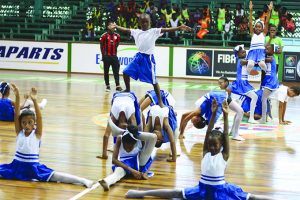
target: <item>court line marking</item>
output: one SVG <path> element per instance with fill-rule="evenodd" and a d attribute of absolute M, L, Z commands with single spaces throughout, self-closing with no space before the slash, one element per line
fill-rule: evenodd
<path fill-rule="evenodd" d="M 73 197 L 68 200 L 76 200 L 80 198 L 88 193 L 93 190 L 99 187 L 100 185 L 98 181 L 97 183 L 96 183 L 90 188 L 88 188 L 79 193 Z"/>

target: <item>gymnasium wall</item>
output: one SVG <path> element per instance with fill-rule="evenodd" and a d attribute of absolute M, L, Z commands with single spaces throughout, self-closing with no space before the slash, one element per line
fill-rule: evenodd
<path fill-rule="evenodd" d="M 0 40 L 0 69 L 36 70 L 41 71 L 73 72 L 86 73 L 103 73 L 103 66 L 99 44 L 85 43 L 64 43 L 42 42 L 31 42 Z M 167 77 L 199 78 L 214 79 L 224 75 L 230 78 L 235 78 L 236 74 L 236 67 L 235 58 L 231 49 L 213 48 L 209 48 L 157 46 L 155 50 L 156 65 L 157 75 Z M 284 60 L 280 63 L 283 74 L 279 74 L 279 79 L 283 78 L 288 81 L 300 81 L 300 55 L 292 50 L 298 48 L 293 48 L 293 44 L 289 42 L 283 55 Z M 118 49 L 118 55 L 121 66 L 121 71 L 132 60 L 137 50 L 134 45 L 120 45 Z M 250 80 L 260 81 L 260 72 L 256 75 L 250 76 Z"/>

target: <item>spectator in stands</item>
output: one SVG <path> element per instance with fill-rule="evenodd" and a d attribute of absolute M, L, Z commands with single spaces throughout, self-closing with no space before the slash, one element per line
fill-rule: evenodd
<path fill-rule="evenodd" d="M 249 33 L 248 22 L 248 21 L 247 17 L 243 16 L 242 19 L 242 20 L 238 27 L 237 28 L 237 40 L 239 41 L 243 41 L 247 40 L 247 37 Z"/>
<path fill-rule="evenodd" d="M 172 14 L 179 12 L 178 11 L 178 5 L 176 3 L 172 3 L 172 10 L 171 8 Z"/>
<path fill-rule="evenodd" d="M 208 7 L 209 6 L 204 6 L 202 13 L 202 18 L 203 19 L 199 20 L 200 29 L 196 35 L 199 39 L 203 39 L 205 36 L 209 31 L 211 19 L 210 11 Z"/>
<path fill-rule="evenodd" d="M 151 3 L 150 1 L 149 6 L 146 10 L 146 13 L 150 15 L 155 12 L 156 14 L 158 12 L 158 8 L 157 8 L 152 1 Z"/>
<path fill-rule="evenodd" d="M 117 22 L 118 25 L 124 27 L 128 28 L 127 27 L 127 23 L 126 19 L 124 15 L 126 14 L 121 12 L 118 17 Z"/>
<path fill-rule="evenodd" d="M 181 13 L 182 19 L 182 23 L 183 23 L 189 26 L 190 24 L 189 25 L 190 17 L 190 12 L 189 12 L 187 4 L 183 4 L 182 10 Z"/>
<path fill-rule="evenodd" d="M 106 9 L 106 11 L 112 13 L 116 12 L 115 11 L 115 7 L 114 0 L 112 0 L 107 4 Z"/>
<path fill-rule="evenodd" d="M 137 29 L 138 27 L 138 18 L 136 14 L 137 13 L 131 13 L 129 19 L 128 23 L 128 27 L 131 29 Z"/>
<path fill-rule="evenodd" d="M 244 15 L 244 9 L 242 7 L 241 3 L 237 3 L 236 6 L 235 15 L 234 22 L 236 27 L 238 27 L 241 22 L 242 22 L 242 18 Z"/>
<path fill-rule="evenodd" d="M 272 24 L 277 28 L 278 28 L 279 22 L 279 11 L 280 5 L 275 5 L 271 12 L 271 16 L 269 22 L 271 24 Z"/>
<path fill-rule="evenodd" d="M 94 28 L 93 19 L 91 18 L 89 19 L 88 19 L 86 23 L 86 28 L 85 26 L 86 30 L 86 35 L 84 36 L 88 39 L 91 39 L 91 41 L 94 37 Z"/>
<path fill-rule="evenodd" d="M 109 92 L 111 88 L 110 89 L 109 76 L 109 69 L 111 65 L 112 67 L 113 72 L 117 91 L 122 91 L 122 89 L 119 82 L 119 72 L 120 66 L 119 61 L 117 55 L 117 49 L 119 45 L 120 41 L 120 35 L 114 32 L 115 31 L 114 29 L 110 29 L 109 26 L 114 23 L 112 21 L 108 21 L 107 24 L 107 32 L 106 32 L 101 36 L 100 41 L 100 45 L 102 57 L 102 59 L 104 66 L 104 78 L 106 86 L 106 91 Z"/>
<path fill-rule="evenodd" d="M 145 11 L 143 12 L 147 12 L 147 9 L 151 8 L 150 7 L 150 0 L 145 0 L 143 1 L 145 5 Z"/>
<path fill-rule="evenodd" d="M 166 22 L 165 15 L 163 14 L 161 14 L 157 23 L 156 27 L 159 28 L 166 28 L 167 27 Z"/>
<path fill-rule="evenodd" d="M 160 14 L 158 14 L 156 9 L 152 9 L 154 10 L 151 10 L 150 17 L 152 23 L 151 24 L 152 28 L 156 27 L 157 21 L 158 23 L 159 15 Z"/>
<path fill-rule="evenodd" d="M 161 4 L 161 9 L 160 7 L 159 14 L 161 14 L 166 15 L 167 13 L 167 5 L 165 4 Z"/>
<path fill-rule="evenodd" d="M 167 27 L 168 27 L 172 26 L 170 24 L 170 20 L 172 17 L 172 11 L 169 7 L 167 10 L 167 14 L 165 15 L 166 17 L 166 23 Z"/>
<path fill-rule="evenodd" d="M 172 18 L 170 20 L 170 24 L 172 28 L 176 28 L 176 27 L 180 26 L 179 18 L 177 13 L 173 13 L 175 14 L 172 14 Z M 179 42 L 178 31 L 174 31 L 176 32 L 170 32 L 169 35 L 175 45 L 176 44 Z"/>
<path fill-rule="evenodd" d="M 139 18 L 141 14 L 142 14 L 140 5 L 137 4 L 136 7 L 135 14 L 137 18 Z"/>
<path fill-rule="evenodd" d="M 140 12 L 143 13 L 145 13 L 147 6 L 145 2 L 142 2 L 142 4 L 140 8 Z"/>
<path fill-rule="evenodd" d="M 124 14 L 125 13 L 127 9 L 125 5 L 123 0 L 120 0 L 118 5 L 117 6 L 116 10 L 117 12 L 118 17 L 120 14 Z"/>
<path fill-rule="evenodd" d="M 227 43 L 229 40 L 230 42 L 233 36 L 233 32 L 231 26 L 231 21 L 230 16 L 226 16 L 226 18 L 224 26 L 222 33 L 222 36 L 223 46 L 227 46 Z"/>
<path fill-rule="evenodd" d="M 293 15 L 291 14 L 287 14 L 286 20 L 283 22 L 283 26 L 285 30 L 289 32 L 294 33 L 294 32 L 296 28 L 294 20 L 292 19 Z"/>
<path fill-rule="evenodd" d="M 265 23 L 266 22 L 266 19 L 268 15 L 268 5 L 264 5 L 263 10 L 259 16 L 259 19 Z M 267 24 L 263 24 L 265 25 Z"/>
<path fill-rule="evenodd" d="M 232 19 L 232 14 L 230 10 L 230 5 L 226 5 L 225 10 L 225 21 L 227 17 L 231 19 L 230 20 Z"/>
<path fill-rule="evenodd" d="M 97 26 L 101 25 L 102 23 L 102 9 L 100 4 L 94 11 L 92 14 L 93 24 Z"/>
<path fill-rule="evenodd" d="M 128 12 L 132 13 L 133 12 L 135 11 L 136 4 L 135 0 L 131 0 L 127 3 L 128 7 Z"/>
<path fill-rule="evenodd" d="M 191 25 L 194 27 L 198 25 L 199 20 L 200 20 L 202 15 L 200 14 L 202 13 L 200 9 L 201 8 L 196 8 L 195 12 L 192 14 Z"/>
<path fill-rule="evenodd" d="M 221 32 L 223 31 L 223 27 L 225 23 L 225 11 L 226 13 L 224 3 L 221 3 L 220 6 L 220 8 L 218 8 L 217 13 L 217 26 L 218 32 L 222 33 Z"/>

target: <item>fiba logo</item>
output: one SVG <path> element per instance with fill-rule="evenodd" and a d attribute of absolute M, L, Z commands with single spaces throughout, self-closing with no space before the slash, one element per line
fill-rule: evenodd
<path fill-rule="evenodd" d="M 285 59 L 285 65 L 288 67 L 295 67 L 296 65 L 297 60 L 296 56 L 286 56 Z"/>
<path fill-rule="evenodd" d="M 206 55 L 206 53 L 199 51 L 190 56 L 188 60 L 188 66 L 190 71 L 195 74 L 204 75 L 209 73 L 210 63 L 211 62 L 209 56 Z"/>

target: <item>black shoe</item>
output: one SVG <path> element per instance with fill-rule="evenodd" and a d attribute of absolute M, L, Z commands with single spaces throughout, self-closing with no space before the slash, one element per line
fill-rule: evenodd
<path fill-rule="evenodd" d="M 117 86 L 116 88 L 116 92 L 117 91 L 121 92 L 123 90 L 121 86 Z"/>
<path fill-rule="evenodd" d="M 110 92 L 111 88 L 110 90 L 110 86 L 106 86 L 106 87 L 105 91 L 108 92 Z"/>

